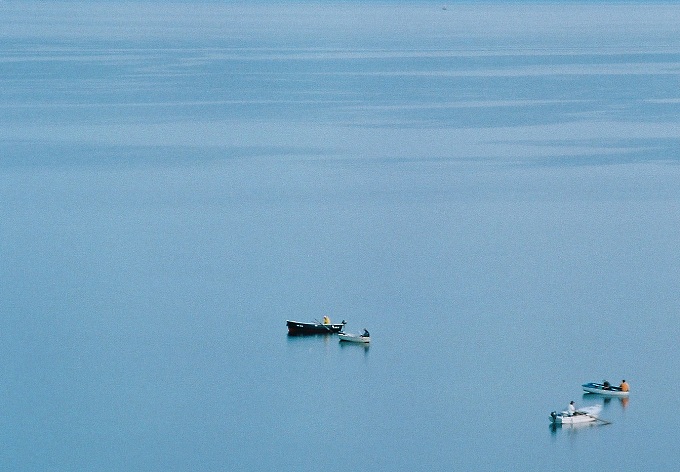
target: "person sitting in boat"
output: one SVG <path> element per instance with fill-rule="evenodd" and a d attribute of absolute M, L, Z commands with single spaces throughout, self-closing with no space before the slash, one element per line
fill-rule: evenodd
<path fill-rule="evenodd" d="M 369 332 L 365 329 L 364 328 L 363 335 L 362 333 L 361 337 L 370 337 L 370 336 Z"/>
<path fill-rule="evenodd" d="M 324 316 L 323 319 L 323 323 L 324 325 L 328 325 L 331 324 L 330 318 L 328 316 Z"/>
<path fill-rule="evenodd" d="M 621 383 L 619 387 L 620 388 L 622 392 L 629 392 L 629 385 L 624 378 Z"/>
<path fill-rule="evenodd" d="M 571 401 L 568 406 L 566 411 L 567 411 L 570 416 L 575 414 L 576 413 L 575 402 L 573 401 Z"/>
<path fill-rule="evenodd" d="M 603 380 L 603 390 L 611 390 L 611 386 L 609 382 L 605 380 L 604 382 Z"/>

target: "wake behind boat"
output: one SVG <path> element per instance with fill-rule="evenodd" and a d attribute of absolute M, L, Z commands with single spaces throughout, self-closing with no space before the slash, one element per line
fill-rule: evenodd
<path fill-rule="evenodd" d="M 287 320 L 286 322 L 288 330 L 288 334 L 293 335 L 329 334 L 332 334 L 341 332 L 346 323 L 344 320 L 340 323 L 333 324 L 329 321 L 324 323 L 317 322 L 311 323 Z"/>
<path fill-rule="evenodd" d="M 596 394 L 603 396 L 616 397 L 629 397 L 629 391 L 624 389 L 620 386 L 614 386 L 591 382 L 582 385 L 583 390 L 586 392 Z M 621 384 L 624 385 L 625 381 Z"/>
<path fill-rule="evenodd" d="M 555 424 L 574 424 L 587 423 L 596 421 L 600 421 L 604 423 L 608 423 L 607 421 L 601 420 L 598 416 L 602 409 L 602 405 L 597 405 L 580 408 L 572 413 L 568 411 L 563 411 L 558 413 L 554 410 L 550 415 L 550 421 Z"/>

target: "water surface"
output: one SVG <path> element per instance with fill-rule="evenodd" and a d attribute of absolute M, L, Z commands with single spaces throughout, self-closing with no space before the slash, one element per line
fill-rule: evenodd
<path fill-rule="evenodd" d="M 388 2 L 250 4 L 121 2 L 0 3 L 0 181 L 1 443 L 0 461 L 7 470 L 346 470 L 348 461 L 374 471 L 403 470 L 572 470 L 586 463 L 599 467 L 672 470 L 679 459 L 673 390 L 678 384 L 680 191 L 678 186 L 680 9 L 673 4 L 541 3 L 436 4 Z M 614 383 L 626 378 L 633 388 L 629 403 L 604 402 L 605 426 L 550 429 L 547 415 L 572 400 L 586 406 L 603 400 L 582 395 L 579 384 L 606 378 Z M 287 337 L 285 319 L 312 319 L 348 320 L 347 331 L 371 330 L 372 346 L 341 346 L 335 337 Z"/>

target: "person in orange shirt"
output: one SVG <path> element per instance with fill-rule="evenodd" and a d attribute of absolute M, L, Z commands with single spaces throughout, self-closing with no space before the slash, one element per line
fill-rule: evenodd
<path fill-rule="evenodd" d="M 620 388 L 622 392 L 629 392 L 629 387 L 628 383 L 624 379 L 620 385 Z"/>

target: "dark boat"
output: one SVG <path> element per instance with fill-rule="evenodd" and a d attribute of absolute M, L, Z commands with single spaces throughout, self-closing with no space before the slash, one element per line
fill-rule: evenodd
<path fill-rule="evenodd" d="M 317 322 L 309 323 L 287 320 L 286 322 L 288 330 L 288 334 L 293 335 L 322 334 L 331 334 L 341 332 L 346 323 L 344 320 L 340 323 L 330 324 L 325 324 Z"/>

